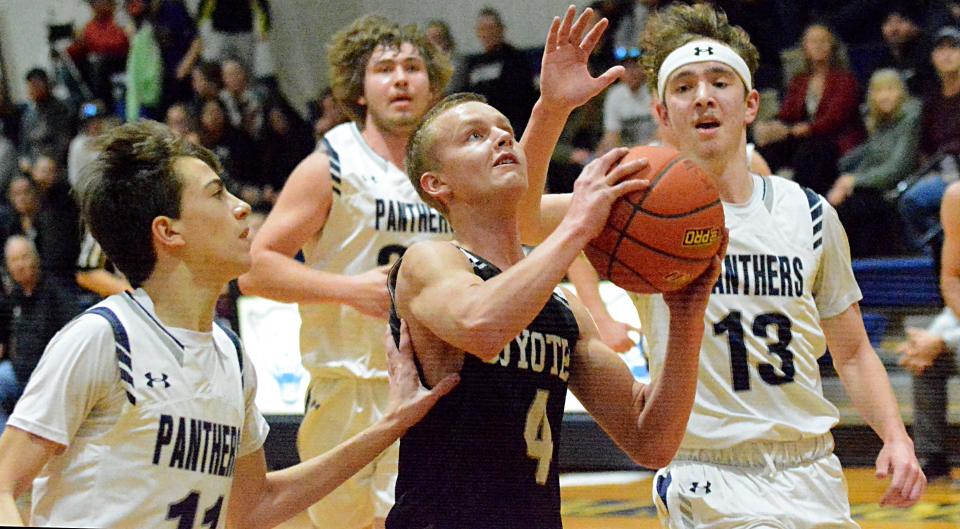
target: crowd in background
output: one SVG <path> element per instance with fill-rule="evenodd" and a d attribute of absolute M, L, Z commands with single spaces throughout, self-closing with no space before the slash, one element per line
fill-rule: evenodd
<path fill-rule="evenodd" d="M 14 102 L 0 89 L 0 237 L 3 241 L 0 298 L 0 345 L 8 361 L 0 363 L 0 398 L 9 409 L 52 334 L 83 308 L 124 287 L 90 237 L 82 232 L 71 191 L 86 164 L 96 157 L 96 138 L 115 123 L 143 118 L 162 120 L 178 133 L 212 150 L 221 159 L 228 188 L 253 205 L 256 216 L 266 215 L 292 169 L 313 150 L 321 134 L 345 120 L 328 89 L 319 89 L 304 119 L 279 90 L 273 73 L 259 68 L 270 33 L 270 7 L 265 0 L 202 0 L 194 13 L 180 0 L 90 0 L 91 20 L 71 34 L 50 36 L 51 48 L 61 36 L 70 42 L 54 53 L 54 71 L 32 68 L 23 79 L 28 99 Z M 716 0 L 734 23 L 745 28 L 760 51 L 761 64 L 754 81 L 762 96 L 761 115 L 748 138 L 777 174 L 788 176 L 824 195 L 836 207 L 848 233 L 854 258 L 924 252 L 939 256 L 939 203 L 948 184 L 960 177 L 960 3 L 947 0 L 882 1 L 866 0 Z M 639 64 L 638 37 L 649 14 L 667 2 L 654 0 L 598 0 L 591 5 L 611 23 L 590 64 L 597 74 L 617 62 L 625 67 L 624 78 L 571 116 L 552 161 L 549 184 L 552 192 L 567 192 L 585 163 L 615 146 L 659 142 L 652 97 Z M 508 21 L 488 6 L 477 13 L 474 36 L 483 51 L 463 55 L 455 43 L 471 36 L 453 35 L 444 20 L 424 22 L 428 37 L 449 54 L 456 71 L 447 92 L 478 91 L 510 119 L 519 137 L 536 99 L 540 49 L 521 49 L 508 42 Z M 222 303 L 222 316 L 236 322 L 231 304 Z M 211 29 L 201 36 L 201 24 Z"/>

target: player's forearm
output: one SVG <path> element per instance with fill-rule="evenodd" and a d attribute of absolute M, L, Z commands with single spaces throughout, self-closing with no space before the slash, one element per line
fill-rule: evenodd
<path fill-rule="evenodd" d="M 680 323 L 671 326 L 667 352 L 661 374 L 654 383 L 644 388 L 642 413 L 637 417 L 639 437 L 652 464 L 643 463 L 650 468 L 658 468 L 666 465 L 675 455 L 683 438 L 695 398 L 699 364 L 699 351 L 702 339 L 703 319 L 690 323 L 690 328 Z"/>
<path fill-rule="evenodd" d="M 243 527 L 273 527 L 289 519 L 326 496 L 367 465 L 403 435 L 405 429 L 399 419 L 389 415 L 332 450 L 286 469 L 268 473 L 263 491 L 258 502 L 244 517 Z"/>
<path fill-rule="evenodd" d="M 960 315 L 960 277 L 943 275 L 941 278 L 941 290 L 946 306 L 950 308 L 954 313 Z"/>
<path fill-rule="evenodd" d="M 263 251 L 254 255 L 253 262 L 250 271 L 239 277 L 239 286 L 242 293 L 249 295 L 255 295 L 287 303 L 343 303 L 352 295 L 348 276 L 315 270 L 285 255 L 270 251 Z"/>
<path fill-rule="evenodd" d="M 885 443 L 908 437 L 898 407 L 886 370 L 871 346 L 867 343 L 859 348 L 857 353 L 847 358 L 838 359 L 834 356 L 834 366 L 854 406 L 866 422 Z"/>
<path fill-rule="evenodd" d="M 568 278 L 575 288 L 578 296 L 595 320 L 605 317 L 611 319 L 599 291 L 599 277 L 596 271 L 582 253 L 571 263 L 567 273 Z"/>
<path fill-rule="evenodd" d="M 530 323 L 543 308 L 570 265 L 586 243 L 586 236 L 578 227 L 566 225 L 559 228 L 529 255 L 493 278 L 470 288 L 466 295 L 446 301 L 446 305 L 438 309 L 425 308 L 436 316 L 418 319 L 425 322 L 434 320 L 431 330 L 439 337 L 454 346 L 484 359 L 492 359 Z"/>
<path fill-rule="evenodd" d="M 541 99 L 535 104 L 529 121 L 520 142 L 527 157 L 528 186 L 520 204 L 520 224 L 521 240 L 535 240 L 540 232 L 540 202 L 546 182 L 550 159 L 559 139 L 571 110 L 551 108 Z"/>

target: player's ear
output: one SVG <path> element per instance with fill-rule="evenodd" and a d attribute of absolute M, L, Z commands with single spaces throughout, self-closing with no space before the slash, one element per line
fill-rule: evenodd
<path fill-rule="evenodd" d="M 752 89 L 747 95 L 745 103 L 745 119 L 746 125 L 752 124 L 755 120 L 758 114 L 760 105 L 760 97 L 759 93 L 756 89 Z"/>
<path fill-rule="evenodd" d="M 172 248 L 182 247 L 185 243 L 185 241 L 178 225 L 178 221 L 166 216 L 156 216 L 151 223 L 151 231 L 154 241 L 158 243 L 161 247 Z"/>
<path fill-rule="evenodd" d="M 449 200 L 452 190 L 439 174 L 433 171 L 427 171 L 422 174 L 420 178 L 420 184 L 425 193 L 441 201 L 446 204 Z"/>
<path fill-rule="evenodd" d="M 666 106 L 663 102 L 658 100 L 653 105 L 653 109 L 655 113 L 656 118 L 660 127 L 670 127 L 668 113 Z"/>

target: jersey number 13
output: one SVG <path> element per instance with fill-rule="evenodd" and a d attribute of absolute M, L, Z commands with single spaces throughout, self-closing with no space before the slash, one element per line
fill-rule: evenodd
<path fill-rule="evenodd" d="M 788 349 L 792 336 L 790 319 L 782 313 L 767 313 L 756 316 L 751 329 L 754 336 L 764 340 L 769 340 L 768 328 L 773 328 L 776 342 L 767 344 L 768 352 L 779 357 L 781 362 L 780 374 L 771 363 L 759 363 L 757 367 L 761 379 L 769 385 L 778 385 L 793 382 L 795 374 L 794 353 Z M 712 326 L 716 336 L 727 334 L 730 350 L 732 382 L 734 391 L 747 391 L 751 389 L 751 385 L 747 359 L 747 349 L 744 339 L 744 329 L 741 312 L 732 310 L 727 316 Z"/>

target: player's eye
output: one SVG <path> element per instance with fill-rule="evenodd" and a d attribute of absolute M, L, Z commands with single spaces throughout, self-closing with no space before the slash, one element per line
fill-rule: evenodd
<path fill-rule="evenodd" d="M 468 133 L 467 139 L 470 141 L 474 141 L 483 139 L 483 134 L 478 130 L 473 130 Z"/>

